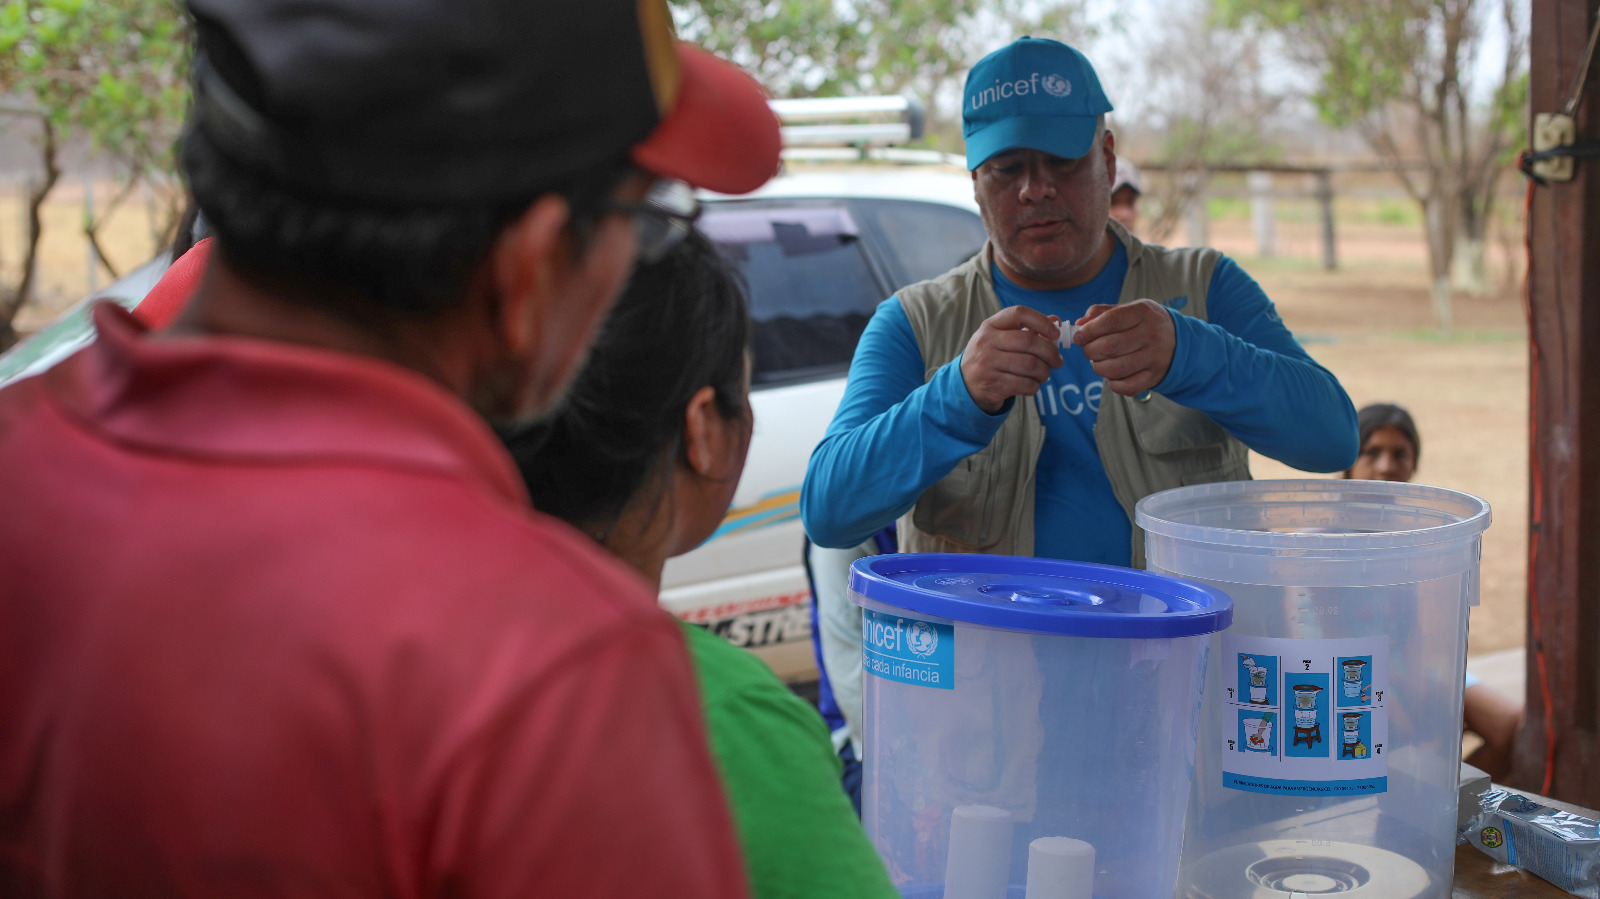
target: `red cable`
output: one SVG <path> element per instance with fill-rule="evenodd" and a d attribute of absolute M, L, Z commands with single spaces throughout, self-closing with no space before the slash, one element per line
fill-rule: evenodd
<path fill-rule="evenodd" d="M 1542 700 L 1546 743 L 1544 773 L 1540 794 L 1549 797 L 1553 782 L 1556 735 L 1553 717 L 1553 705 L 1546 659 L 1542 638 L 1542 623 L 1537 580 L 1539 550 L 1542 536 L 1542 468 L 1537 444 L 1538 428 L 1538 402 L 1542 356 L 1532 314 L 1531 287 L 1533 262 L 1532 253 L 1532 207 L 1536 182 L 1530 178 L 1527 184 L 1524 212 L 1526 265 L 1523 296 L 1528 327 L 1531 360 L 1529 401 L 1530 471 L 1532 501 L 1527 579 L 1527 590 L 1536 665 Z"/>

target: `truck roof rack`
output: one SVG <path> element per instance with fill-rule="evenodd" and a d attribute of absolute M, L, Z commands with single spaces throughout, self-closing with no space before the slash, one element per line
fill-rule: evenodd
<path fill-rule="evenodd" d="M 966 169 L 965 155 L 934 150 L 892 147 L 864 147 L 859 149 L 848 147 L 817 146 L 813 147 L 794 147 L 783 149 L 782 158 L 786 161 L 801 161 L 811 163 L 844 163 L 868 161 L 906 165 L 947 165 Z"/>
<path fill-rule="evenodd" d="M 926 119 L 924 109 L 917 101 L 905 96 L 874 96 L 870 97 L 810 98 L 769 101 L 782 126 L 784 147 L 848 146 L 864 151 L 870 147 L 884 147 L 907 143 L 924 136 Z"/>

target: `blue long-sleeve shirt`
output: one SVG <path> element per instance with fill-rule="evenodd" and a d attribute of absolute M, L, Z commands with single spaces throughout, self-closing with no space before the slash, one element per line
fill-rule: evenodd
<path fill-rule="evenodd" d="M 812 455 L 801 494 L 801 515 L 808 535 L 819 545 L 842 548 L 858 544 L 909 510 L 921 494 L 963 459 L 987 446 L 1011 409 L 990 416 L 974 403 L 961 376 L 959 355 L 924 384 L 922 354 L 897 296 L 881 303 L 858 343 L 842 402 L 825 436 Z M 1217 264 L 1208 290 L 1208 322 L 1173 312 L 1177 341 L 1171 367 L 1156 391 L 1176 402 L 1202 411 L 1252 449 L 1301 470 L 1327 472 L 1348 468 L 1358 453 L 1354 406 L 1335 378 L 1299 346 L 1258 284 L 1226 256 Z M 1064 363 L 1033 398 L 1047 433 L 1037 466 L 1035 552 L 1040 556 L 1129 565 L 1132 524 L 1114 497 L 1092 435 L 1104 386 L 1080 347 L 1063 345 Z M 1001 306 L 1025 305 L 1070 323 L 1083 315 L 1092 304 L 1116 304 L 1128 266 L 1126 250 L 1119 242 L 1110 261 L 1094 280 L 1073 289 L 1041 291 L 1016 286 L 991 266 Z"/>

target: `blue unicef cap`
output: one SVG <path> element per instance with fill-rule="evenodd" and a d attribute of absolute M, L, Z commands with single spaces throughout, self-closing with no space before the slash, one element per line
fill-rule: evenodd
<path fill-rule="evenodd" d="M 1046 634 L 1108 638 L 1153 639 L 1201 635 L 1223 630 L 1231 624 L 1234 606 L 1228 594 L 1200 584 L 1138 570 L 1113 566 L 1039 558 L 970 554 L 917 553 L 871 556 L 852 563 L 849 584 L 852 593 L 884 605 L 960 622 Z"/>
<path fill-rule="evenodd" d="M 1017 148 L 1033 149 L 1064 158 L 1079 158 L 1090 152 L 1099 116 L 1113 110 L 1090 63 L 1079 51 L 1056 40 L 1024 37 L 984 57 L 969 71 L 963 97 L 963 132 L 969 169 L 975 169 L 994 155 Z"/>

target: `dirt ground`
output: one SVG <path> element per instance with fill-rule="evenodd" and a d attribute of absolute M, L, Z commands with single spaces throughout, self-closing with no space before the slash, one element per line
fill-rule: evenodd
<path fill-rule="evenodd" d="M 1491 273 L 1496 286 L 1489 297 L 1456 296 L 1456 337 L 1439 341 L 1429 301 L 1426 253 L 1419 225 L 1405 222 L 1377 223 L 1356 208 L 1352 223 L 1339 223 L 1339 270 L 1327 273 L 1320 267 L 1320 237 L 1310 216 L 1280 216 L 1276 258 L 1258 258 L 1247 218 L 1212 220 L 1210 241 L 1237 259 L 1263 285 L 1284 318 L 1315 358 L 1339 377 L 1357 405 L 1393 400 L 1411 409 L 1424 440 L 1417 480 L 1474 493 L 1490 501 L 1495 521 L 1484 538 L 1481 606 L 1472 612 L 1470 654 L 1476 655 L 1523 645 L 1525 621 L 1527 483 L 1527 345 L 1520 281 L 1519 245 L 1490 241 Z M 26 331 L 42 325 L 89 291 L 87 256 L 80 228 L 83 196 L 82 183 L 63 183 L 45 211 L 46 231 L 39 272 L 40 302 L 25 310 L 17 323 Z M 153 207 L 140 197 L 121 210 L 110 228 L 106 250 L 119 268 L 131 268 L 154 254 Z M 21 251 L 20 189 L 0 189 L 0 275 L 13 280 Z M 1270 459 L 1253 460 L 1256 477 L 1306 477 Z M 110 185 L 96 187 L 97 197 L 109 197 Z M 101 287 L 110 279 L 102 270 L 97 279 Z"/>

